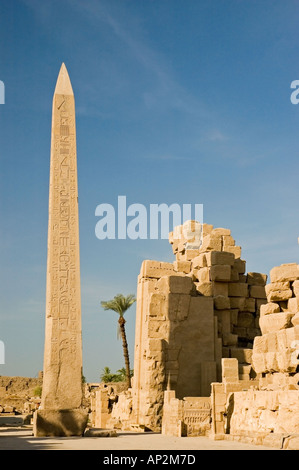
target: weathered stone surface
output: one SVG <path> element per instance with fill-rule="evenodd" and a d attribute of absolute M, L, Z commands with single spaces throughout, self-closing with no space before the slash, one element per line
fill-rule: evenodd
<path fill-rule="evenodd" d="M 275 303 L 272 302 L 268 303 L 261 305 L 260 310 L 260 314 L 261 316 L 280 312 L 280 307 L 278 303 Z"/>
<path fill-rule="evenodd" d="M 250 297 L 261 299 L 266 299 L 266 294 L 264 286 L 259 286 L 251 285 L 250 288 Z"/>
<path fill-rule="evenodd" d="M 116 431 L 117 430 L 112 429 L 108 430 L 110 429 L 92 428 L 88 428 L 84 433 L 84 437 L 117 437 L 118 435 Z"/>
<path fill-rule="evenodd" d="M 235 246 L 235 241 L 231 235 L 224 235 L 222 236 L 223 244 L 223 251 L 226 251 L 226 248 L 230 246 Z"/>
<path fill-rule="evenodd" d="M 290 283 L 287 281 L 280 281 L 268 284 L 265 288 L 268 302 L 272 302 L 283 301 L 287 300 L 292 297 L 293 293 L 290 287 Z"/>
<path fill-rule="evenodd" d="M 247 274 L 247 279 L 246 281 L 248 285 L 261 286 L 265 286 L 267 281 L 267 275 L 265 274 L 251 272 Z"/>
<path fill-rule="evenodd" d="M 232 309 L 238 309 L 242 311 L 246 310 L 245 309 L 245 301 L 246 301 L 245 297 L 230 297 L 230 305 Z"/>
<path fill-rule="evenodd" d="M 214 297 L 214 305 L 216 309 L 221 310 L 226 309 L 230 309 L 230 298 L 222 295 L 217 295 L 219 296 Z"/>
<path fill-rule="evenodd" d="M 299 313 L 298 313 L 294 315 L 291 321 L 293 326 L 299 326 Z"/>
<path fill-rule="evenodd" d="M 234 410 L 230 420 L 230 432 L 233 434 L 240 434 L 247 435 L 254 432 L 260 433 L 294 434 L 298 434 L 299 428 L 299 390 L 289 391 L 262 391 L 248 390 L 234 393 Z"/>
<path fill-rule="evenodd" d="M 202 283 L 206 283 L 211 281 L 210 276 L 210 268 L 206 267 L 198 269 L 196 276 L 199 282 Z"/>
<path fill-rule="evenodd" d="M 281 313 L 276 313 L 269 315 L 262 316 L 260 319 L 260 326 L 262 333 L 263 334 L 265 334 L 275 331 L 291 327 L 291 320 L 293 316 L 293 314 L 286 312 L 279 312 Z"/>
<path fill-rule="evenodd" d="M 239 274 L 245 274 L 246 270 L 246 261 L 244 260 L 239 259 L 235 259 L 234 264 L 233 266 L 238 270 Z"/>
<path fill-rule="evenodd" d="M 210 280 L 213 281 L 221 281 L 226 282 L 230 281 L 231 275 L 231 266 L 229 265 L 215 265 L 210 267 Z"/>
<path fill-rule="evenodd" d="M 233 265 L 235 260 L 233 254 L 228 252 L 220 251 L 212 251 L 210 252 L 205 254 L 205 255 L 207 266 L 224 265 L 234 266 Z"/>
<path fill-rule="evenodd" d="M 299 297 L 293 297 L 288 300 L 288 311 L 295 313 L 298 313 L 299 311 Z"/>
<path fill-rule="evenodd" d="M 81 409 L 63 410 L 43 410 L 39 409 L 34 414 L 34 437 L 59 436 L 59 437 L 78 436 L 82 436 L 86 427 L 88 419 L 88 415 L 87 411 Z"/>
<path fill-rule="evenodd" d="M 204 252 L 212 250 L 219 251 L 221 251 L 222 245 L 221 235 L 216 235 L 212 233 L 204 237 L 201 249 L 201 252 Z"/>
<path fill-rule="evenodd" d="M 236 259 L 240 259 L 241 257 L 241 247 L 239 246 L 227 246 L 226 249 L 226 251 L 232 253 Z"/>
<path fill-rule="evenodd" d="M 174 265 L 174 270 L 177 272 L 182 272 L 187 274 L 190 273 L 191 267 L 191 262 L 189 261 L 176 261 L 172 264 Z"/>
<path fill-rule="evenodd" d="M 193 287 L 193 284 L 191 278 L 186 276 L 181 276 L 177 275 L 175 276 L 169 275 L 171 276 L 164 276 L 158 281 L 157 286 L 158 289 L 164 292 L 168 292 L 180 294 L 190 294 L 191 291 Z"/>
<path fill-rule="evenodd" d="M 253 350 L 248 348 L 230 348 L 230 353 L 232 358 L 236 358 L 237 359 L 239 364 L 243 363 L 247 363 L 251 364 L 252 360 L 252 356 Z"/>
<path fill-rule="evenodd" d="M 207 296 L 212 296 L 213 294 L 213 286 L 212 282 L 207 282 L 203 283 L 197 282 L 199 283 L 195 283 L 196 287 L 196 289 L 200 295 Z"/>
<path fill-rule="evenodd" d="M 252 313 L 248 312 L 239 312 L 237 326 L 248 328 L 250 327 L 254 327 L 255 323 L 254 320 L 254 316 Z"/>
<path fill-rule="evenodd" d="M 246 298 L 245 301 L 244 307 L 244 311 L 249 311 L 247 312 L 255 313 L 256 311 L 256 303 L 255 298 Z"/>
<path fill-rule="evenodd" d="M 175 273 L 173 264 L 171 263 L 165 263 L 157 261 L 148 260 L 144 260 L 142 264 L 140 275 L 145 278 L 154 278 L 159 279 L 163 276 L 170 275 Z"/>
<path fill-rule="evenodd" d="M 228 293 L 230 297 L 247 297 L 248 295 L 248 285 L 245 283 L 230 283 L 228 286 Z"/>
<path fill-rule="evenodd" d="M 299 297 L 299 280 L 297 280 L 293 282 L 292 285 L 293 291 L 295 296 L 298 297 Z"/>
<path fill-rule="evenodd" d="M 199 269 L 205 267 L 207 267 L 207 265 L 205 253 L 201 253 L 201 254 L 194 258 L 193 259 L 191 263 L 192 265 L 192 269 Z"/>
<path fill-rule="evenodd" d="M 284 264 L 280 266 L 276 267 L 275 267 L 270 271 L 270 275 L 271 283 L 278 282 L 290 281 L 294 281 L 299 279 L 299 271 L 297 263 L 290 263 L 288 264 Z"/>

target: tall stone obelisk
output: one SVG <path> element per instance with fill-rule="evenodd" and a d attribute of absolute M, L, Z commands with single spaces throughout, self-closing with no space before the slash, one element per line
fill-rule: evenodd
<path fill-rule="evenodd" d="M 58 77 L 53 99 L 49 199 L 48 247 L 47 268 L 46 313 L 42 400 L 40 409 L 34 415 L 34 436 L 59 436 L 82 435 L 87 424 L 87 413 L 82 407 L 83 392 L 82 387 L 82 350 L 79 239 L 78 202 L 75 112 L 74 94 L 66 67 L 62 64 Z"/>

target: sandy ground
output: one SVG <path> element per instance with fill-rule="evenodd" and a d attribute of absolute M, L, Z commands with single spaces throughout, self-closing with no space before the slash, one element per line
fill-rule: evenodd
<path fill-rule="evenodd" d="M 0 450 L 106 450 L 148 450 L 172 450 L 174 451 L 183 450 L 273 450 L 274 449 L 267 447 L 228 441 L 214 441 L 206 437 L 183 437 L 179 438 L 170 436 L 166 436 L 154 433 L 140 433 L 120 432 L 117 437 L 87 437 L 55 438 L 35 438 L 32 434 L 32 429 L 16 428 L 6 428 L 2 427 L 0 430 Z"/>

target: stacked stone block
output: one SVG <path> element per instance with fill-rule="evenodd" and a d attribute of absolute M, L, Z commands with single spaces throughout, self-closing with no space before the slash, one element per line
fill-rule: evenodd
<path fill-rule="evenodd" d="M 273 268 L 270 273 L 270 278 L 271 282 L 266 286 L 267 304 L 261 306 L 260 313 L 260 325 L 262 336 L 255 338 L 253 350 L 253 365 L 256 372 L 263 375 L 263 380 L 265 384 L 271 384 L 272 387 L 276 385 L 281 387 L 296 386 L 299 378 L 299 363 L 298 359 L 299 349 L 299 266 L 295 263 L 290 263 Z"/>
<path fill-rule="evenodd" d="M 171 233 L 169 239 L 176 257 L 174 264 L 174 271 L 190 276 L 199 295 L 212 297 L 214 302 L 214 312 L 217 319 L 218 329 L 218 336 L 222 342 L 222 357 L 229 358 L 239 358 L 239 373 L 241 379 L 248 379 L 252 373 L 251 365 L 252 347 L 254 338 L 261 334 L 259 324 L 260 306 L 267 302 L 265 288 L 268 277 L 264 274 L 251 272 L 246 274 L 246 261 L 241 259 L 241 247 L 236 245 L 229 229 L 221 228 L 215 228 L 208 224 L 203 224 L 201 232 L 201 243 L 195 250 L 191 232 L 184 231 L 184 226 L 176 227 L 175 231 Z M 188 226 L 194 229 L 196 226 L 194 221 Z M 191 245 L 193 249 L 188 249 Z"/>
<path fill-rule="evenodd" d="M 221 359 L 221 343 L 217 336 L 212 298 L 199 295 L 191 278 L 186 275 L 175 272 L 172 264 L 148 261 L 144 261 L 142 266 L 138 284 L 134 368 L 134 378 L 132 391 L 133 401 L 133 410 L 135 422 L 155 431 L 160 430 L 161 426 L 164 392 L 168 384 L 176 393 L 177 397 L 181 399 L 186 396 L 208 396 L 210 392 L 210 383 L 217 379 L 217 364 Z"/>

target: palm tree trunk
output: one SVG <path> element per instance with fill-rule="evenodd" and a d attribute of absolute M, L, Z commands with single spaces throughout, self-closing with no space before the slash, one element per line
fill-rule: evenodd
<path fill-rule="evenodd" d="M 119 322 L 122 339 L 123 347 L 123 351 L 125 362 L 126 374 L 128 387 L 131 388 L 131 377 L 130 366 L 129 357 L 128 346 L 126 337 L 125 326 L 125 322 L 126 322 L 122 315 L 121 317 L 120 315 L 118 322 Z"/>

